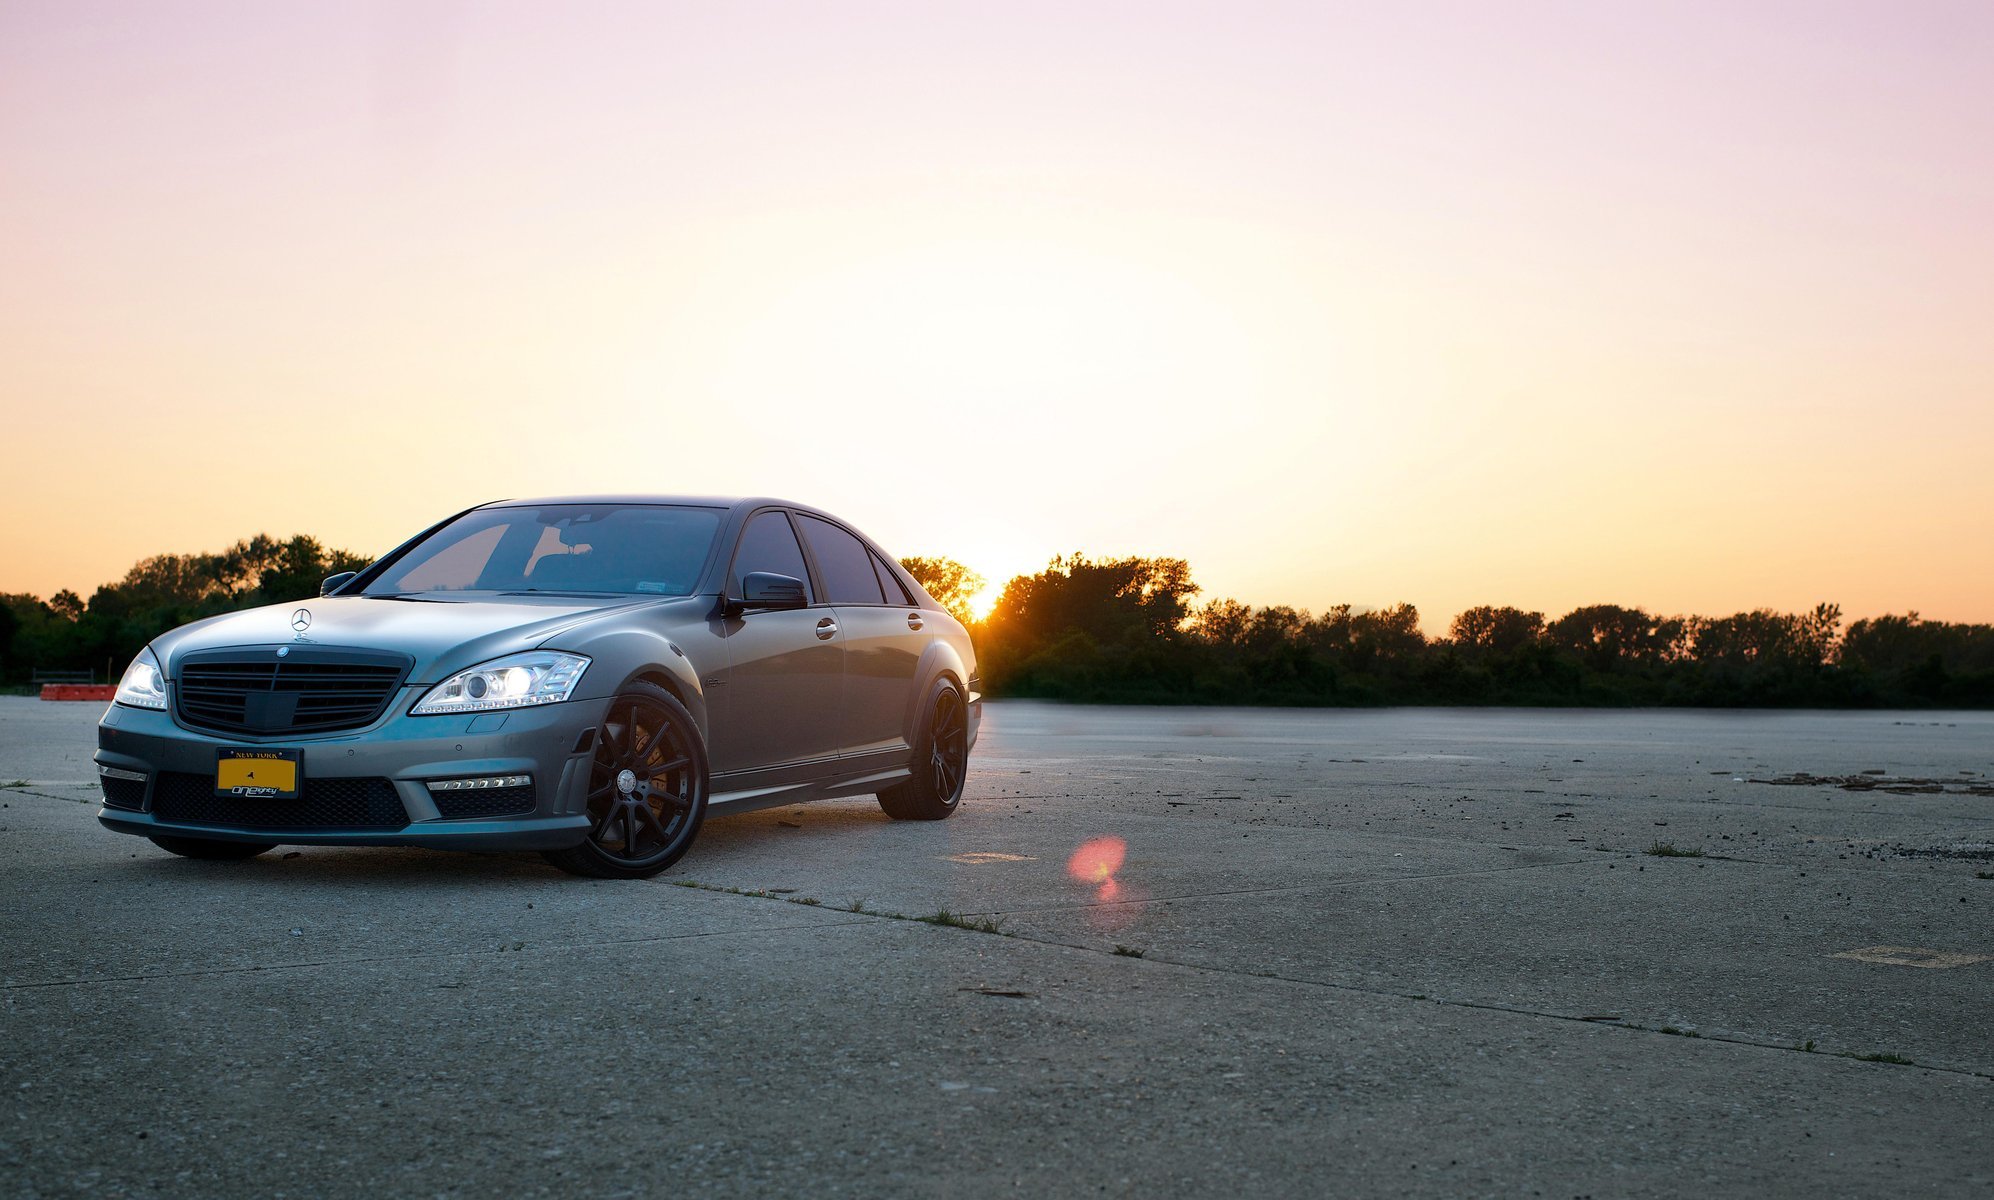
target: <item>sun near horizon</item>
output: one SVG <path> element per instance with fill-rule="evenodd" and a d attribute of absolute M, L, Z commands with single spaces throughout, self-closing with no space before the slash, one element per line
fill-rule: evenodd
<path fill-rule="evenodd" d="M 1310 608 L 1413 602 L 1431 629 L 1473 603 L 1561 612 L 1596 601 L 1706 614 L 1839 602 L 1850 617 L 1916 610 L 1933 619 L 1994 621 L 1994 340 L 1986 336 L 1994 276 L 1994 11 L 1978 5 L 1741 7 L 1703 2 L 1647 13 L 1538 5 L 1137 10 L 1088 6 L 727 8 L 11 6 L 1 13 L 0 346 L 10 458 L 0 477 L 0 591 L 85 594 L 147 554 L 215 549 L 263 529 L 377 554 L 449 511 L 503 496 L 596 492 L 778 493 L 838 511 L 897 553 L 953 556 L 1000 587 L 1063 552 L 1182 556 L 1206 596 Z"/>

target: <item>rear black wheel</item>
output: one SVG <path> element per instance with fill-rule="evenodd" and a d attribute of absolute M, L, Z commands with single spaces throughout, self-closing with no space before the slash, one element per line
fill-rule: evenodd
<path fill-rule="evenodd" d="M 576 847 L 542 853 L 549 862 L 573 874 L 598 878 L 634 879 L 651 877 L 676 862 L 690 847 L 703 820 L 707 801 L 708 769 L 704 743 L 688 710 L 668 692 L 652 684 L 632 683 L 612 701 L 597 739 L 587 799 L 590 834 Z"/>
<path fill-rule="evenodd" d="M 164 835 L 149 835 L 149 840 L 159 847 L 177 855 L 194 859 L 216 861 L 232 861 L 252 858 L 274 848 L 275 843 L 239 842 Z"/>
<path fill-rule="evenodd" d="M 941 820 L 951 815 L 959 805 L 965 781 L 968 750 L 968 713 L 963 695 L 950 680 L 942 679 L 931 690 L 924 723 L 915 748 L 910 779 L 877 794 L 878 801 L 889 816 L 899 820 Z"/>

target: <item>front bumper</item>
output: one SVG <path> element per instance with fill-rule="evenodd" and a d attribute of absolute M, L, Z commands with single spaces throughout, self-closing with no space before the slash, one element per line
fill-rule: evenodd
<path fill-rule="evenodd" d="M 287 844 L 360 845 L 412 845 L 451 849 L 526 850 L 565 848 L 585 840 L 589 825 L 585 806 L 594 738 L 608 707 L 608 699 L 574 701 L 500 713 L 442 717 L 410 717 L 413 692 L 396 698 L 385 717 L 363 729 L 296 738 L 234 736 L 187 728 L 168 713 L 112 704 L 100 725 L 96 762 L 102 771 L 144 775 L 143 782 L 124 780 L 118 804 L 106 803 L 98 815 L 101 823 L 117 832 Z M 298 823 L 298 810 L 276 810 L 301 801 L 231 802 L 234 813 L 255 805 L 274 806 L 270 820 L 162 815 L 157 811 L 165 786 L 190 787 L 189 777 L 213 778 L 218 750 L 223 747 L 299 749 L 308 800 L 313 786 L 366 787 L 388 815 L 364 828 Z M 447 816 L 428 787 L 431 781 L 505 775 L 531 776 L 531 809 L 500 816 Z M 398 803 L 407 822 L 395 826 L 393 808 Z"/>

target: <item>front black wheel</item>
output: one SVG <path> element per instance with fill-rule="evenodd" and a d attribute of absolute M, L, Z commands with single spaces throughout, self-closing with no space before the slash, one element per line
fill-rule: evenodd
<path fill-rule="evenodd" d="M 704 816 L 708 791 L 708 767 L 704 743 L 690 714 L 670 692 L 649 683 L 632 683 L 612 701 L 597 739 L 586 804 L 591 827 L 587 839 L 573 848 L 542 852 L 547 861 L 573 874 L 596 878 L 637 879 L 653 876 L 676 862 L 691 847 Z"/>
<path fill-rule="evenodd" d="M 940 820 L 952 815 L 959 805 L 965 784 L 968 749 L 968 711 L 963 695 L 949 680 L 939 680 L 931 691 L 925 720 L 911 765 L 912 778 L 877 794 L 882 809 L 896 820 Z"/>
<path fill-rule="evenodd" d="M 274 848 L 275 843 L 229 841 L 162 835 L 150 835 L 149 840 L 159 847 L 179 856 L 208 861 L 237 861 L 254 857 Z"/>

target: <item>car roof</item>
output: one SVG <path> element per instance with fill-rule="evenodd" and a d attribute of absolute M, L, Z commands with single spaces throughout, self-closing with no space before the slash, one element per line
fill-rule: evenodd
<path fill-rule="evenodd" d="M 646 494 L 594 494 L 508 499 L 490 502 L 479 508 L 524 507 L 563 504 L 652 504 L 734 509 L 742 509 L 774 505 L 816 512 L 822 511 L 811 506 L 773 497 L 734 497 Z"/>

